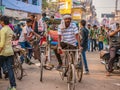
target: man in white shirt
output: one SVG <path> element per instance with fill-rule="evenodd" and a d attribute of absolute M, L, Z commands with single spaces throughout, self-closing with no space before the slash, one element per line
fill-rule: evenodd
<path fill-rule="evenodd" d="M 72 19 L 70 15 L 64 15 L 63 18 L 63 20 L 59 27 L 58 32 L 59 37 L 58 40 L 58 48 L 59 50 L 62 49 L 66 48 L 67 45 L 68 47 L 69 45 L 70 49 L 75 49 L 77 46 L 76 42 L 77 43 L 78 41 L 78 47 L 81 48 L 80 44 L 80 40 L 79 35 L 78 28 L 73 22 L 72 24 Z M 60 53 L 56 52 L 58 51 L 56 48 L 54 51 L 59 63 L 57 67 L 57 70 L 61 69 L 62 63 L 63 65 L 61 58 Z"/>
<path fill-rule="evenodd" d="M 32 33 L 33 31 L 31 27 L 33 23 L 31 19 L 29 19 L 26 21 L 26 25 L 23 29 L 19 39 L 19 43 L 21 46 L 21 48 L 25 48 L 23 49 L 29 48 L 29 53 L 28 54 L 29 58 L 31 58 L 32 52 L 32 48 L 29 42 L 29 41 L 32 37 L 33 36 Z M 21 55 L 21 61 L 23 64 L 24 59 L 23 55 L 22 57 Z"/>

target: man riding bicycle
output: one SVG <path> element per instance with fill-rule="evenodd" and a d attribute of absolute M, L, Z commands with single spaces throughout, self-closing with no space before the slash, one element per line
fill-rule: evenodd
<path fill-rule="evenodd" d="M 54 50 L 55 52 L 55 54 L 58 60 L 59 64 L 57 67 L 57 70 L 60 70 L 62 66 L 63 63 L 62 62 L 60 54 L 58 51 L 59 50 L 63 49 L 61 48 L 67 48 L 65 47 L 69 45 L 71 48 L 71 49 L 75 49 L 77 46 L 76 42 L 78 42 L 78 46 L 80 49 L 81 45 L 80 47 L 80 40 L 78 32 L 79 34 L 78 29 L 78 28 L 75 23 L 72 23 L 72 19 L 70 15 L 64 15 L 63 17 L 63 21 L 62 19 L 60 26 L 59 24 L 58 33 L 59 37 L 58 38 L 58 47 Z"/>
<path fill-rule="evenodd" d="M 29 59 L 31 59 L 32 53 L 32 47 L 29 42 L 30 42 L 30 41 L 33 36 L 33 34 L 38 37 L 40 36 L 34 32 L 33 31 L 31 27 L 33 23 L 31 19 L 28 19 L 26 22 L 26 26 L 24 27 L 20 36 L 19 41 L 21 48 L 28 49 L 29 49 L 28 55 Z M 21 56 L 21 61 L 23 64 L 24 58 L 24 56 Z M 28 64 L 32 64 L 32 62 L 28 61 Z"/>

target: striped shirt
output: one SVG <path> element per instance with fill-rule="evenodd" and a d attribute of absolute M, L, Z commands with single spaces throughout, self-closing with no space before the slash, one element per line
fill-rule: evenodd
<path fill-rule="evenodd" d="M 73 23 L 71 23 L 69 27 L 67 29 L 61 30 L 62 29 L 58 28 L 58 35 L 61 35 L 62 37 L 62 42 L 67 43 L 71 45 L 76 46 L 76 42 L 77 42 L 75 35 L 78 34 L 78 27 Z"/>

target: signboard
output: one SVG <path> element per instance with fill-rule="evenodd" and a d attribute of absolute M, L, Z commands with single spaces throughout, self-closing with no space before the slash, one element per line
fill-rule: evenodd
<path fill-rule="evenodd" d="M 79 8 L 73 8 L 72 11 L 72 18 L 75 20 L 80 20 L 82 16 L 82 10 Z"/>
<path fill-rule="evenodd" d="M 103 25 L 109 25 L 109 18 L 108 18 L 104 15 L 103 19 L 101 23 Z"/>
<path fill-rule="evenodd" d="M 102 14 L 101 17 L 104 18 L 105 17 L 110 18 L 114 18 L 115 16 L 115 14 Z"/>
<path fill-rule="evenodd" d="M 27 18 L 28 14 L 27 12 L 17 11 L 15 10 L 5 9 L 5 11 L 4 15 L 11 17 L 13 17 L 17 19 L 20 19 Z"/>
<path fill-rule="evenodd" d="M 59 4 L 60 8 L 59 10 L 60 14 L 71 14 L 72 2 L 72 0 L 59 0 Z"/>
<path fill-rule="evenodd" d="M 84 3 L 81 2 L 81 0 L 72 0 L 73 6 L 73 8 L 80 8 L 84 6 Z"/>
<path fill-rule="evenodd" d="M 61 15 L 59 13 L 55 13 L 55 18 L 61 18 Z"/>

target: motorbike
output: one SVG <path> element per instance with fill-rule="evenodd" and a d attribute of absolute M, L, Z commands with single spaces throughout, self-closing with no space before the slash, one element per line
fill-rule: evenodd
<path fill-rule="evenodd" d="M 104 60 L 104 63 L 103 63 L 105 66 L 105 68 L 108 72 L 108 66 L 110 55 L 111 54 L 107 51 L 104 50 L 100 52 L 100 58 Z M 113 72 L 115 70 L 120 70 L 120 49 L 118 49 L 116 53 L 116 56 L 114 61 L 113 68 L 111 72 Z"/>

